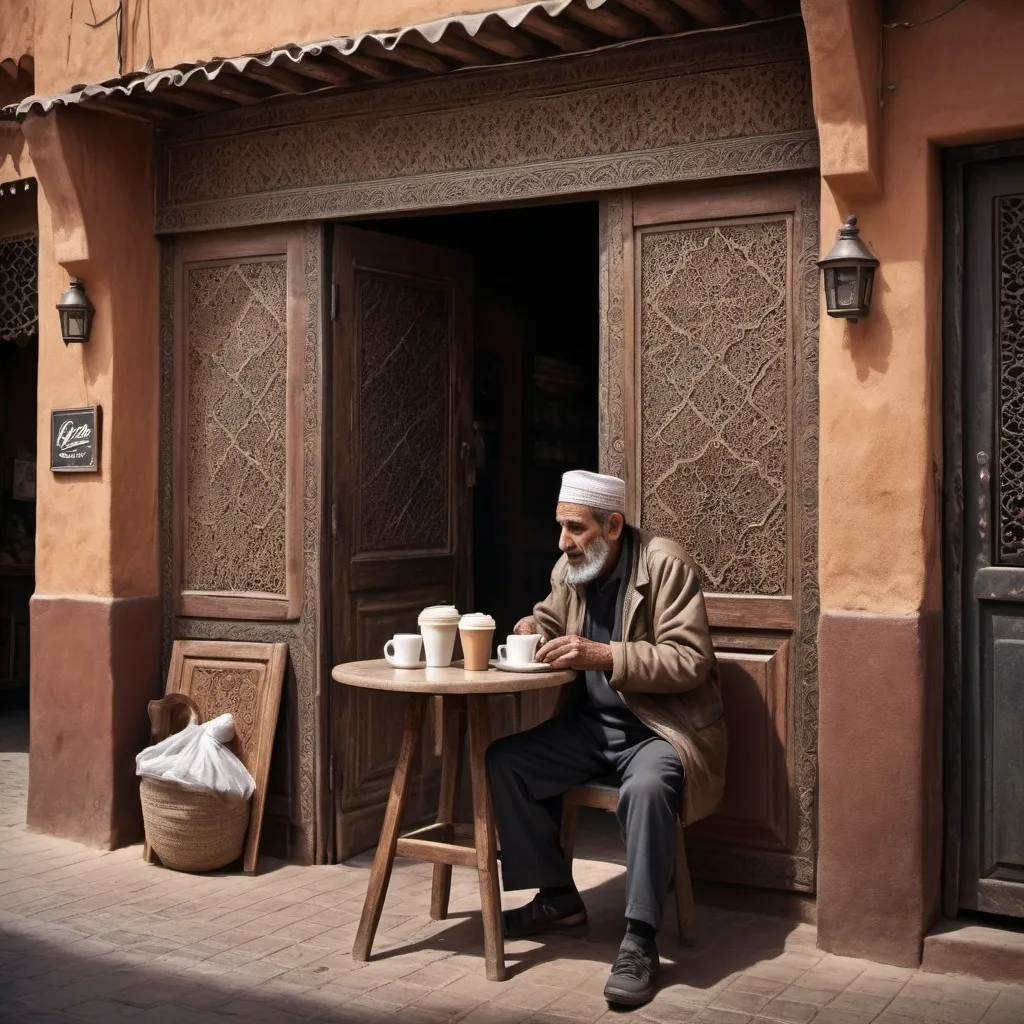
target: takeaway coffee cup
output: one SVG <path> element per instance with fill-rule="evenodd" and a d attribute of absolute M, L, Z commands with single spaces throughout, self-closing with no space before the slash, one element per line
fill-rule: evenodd
<path fill-rule="evenodd" d="M 480 613 L 468 613 L 461 618 L 459 628 L 464 660 L 464 668 L 468 671 L 483 671 L 488 668 L 496 622 L 491 616 Z"/>
<path fill-rule="evenodd" d="M 525 635 L 509 635 L 506 639 L 506 643 L 498 647 L 498 661 L 514 666 L 533 664 L 541 637 L 538 633 Z"/>
<path fill-rule="evenodd" d="M 427 667 L 446 667 L 451 664 L 455 640 L 461 616 L 454 606 L 448 605 L 426 607 L 420 614 L 418 621 L 423 641 Z"/>
<path fill-rule="evenodd" d="M 396 634 L 384 647 L 384 657 L 392 667 L 401 668 L 417 668 L 421 660 L 422 637 L 418 634 Z"/>

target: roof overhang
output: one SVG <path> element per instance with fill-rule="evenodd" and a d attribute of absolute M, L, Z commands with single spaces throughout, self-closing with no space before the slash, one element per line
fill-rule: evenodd
<path fill-rule="evenodd" d="M 152 122 L 191 116 L 257 103 L 279 96 L 308 94 L 327 89 L 352 89 L 374 83 L 579 53 L 643 39 L 732 26 L 799 14 L 799 0 L 535 0 L 510 7 L 473 15 L 461 15 L 404 28 L 283 46 L 263 53 L 187 64 L 161 70 L 137 72 L 99 83 L 77 86 L 54 96 L 32 96 L 2 110 L 3 118 L 21 120 L 31 113 L 45 114 L 59 107 L 86 106 Z"/>

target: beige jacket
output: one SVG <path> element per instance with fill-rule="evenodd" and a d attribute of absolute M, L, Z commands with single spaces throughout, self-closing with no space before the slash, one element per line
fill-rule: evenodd
<path fill-rule="evenodd" d="M 633 566 L 623 606 L 623 643 L 612 643 L 613 667 L 610 684 L 639 719 L 676 749 L 684 768 L 684 790 L 680 817 L 689 824 L 712 813 L 720 801 L 724 787 L 727 744 L 717 665 L 697 570 L 687 554 L 674 542 L 633 528 Z M 546 639 L 583 633 L 585 609 L 585 589 L 565 582 L 567 561 L 563 555 L 551 574 L 551 594 L 533 609 L 538 630 Z M 558 708 L 563 709 L 572 696 L 571 683 L 563 691 Z"/>

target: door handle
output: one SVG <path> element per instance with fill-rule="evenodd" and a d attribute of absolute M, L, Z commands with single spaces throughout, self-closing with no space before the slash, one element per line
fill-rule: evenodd
<path fill-rule="evenodd" d="M 976 456 L 978 467 L 978 478 L 979 490 L 977 502 L 977 524 L 979 541 L 982 549 L 980 553 L 981 560 L 987 565 L 990 560 L 990 554 L 988 550 L 991 514 L 991 481 L 990 458 L 989 453 L 985 451 L 979 451 Z"/>
<path fill-rule="evenodd" d="M 476 455 L 474 445 L 464 440 L 461 445 L 461 456 L 463 463 L 465 478 L 465 483 L 467 487 L 472 488 L 476 486 Z"/>

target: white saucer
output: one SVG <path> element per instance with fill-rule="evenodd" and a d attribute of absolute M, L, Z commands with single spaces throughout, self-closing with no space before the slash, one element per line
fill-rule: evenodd
<path fill-rule="evenodd" d="M 415 664 L 408 666 L 401 666 L 401 667 L 388 663 L 389 667 L 396 671 L 411 671 L 420 670 L 426 668 L 426 661 L 420 661 Z"/>
<path fill-rule="evenodd" d="M 519 673 L 531 673 L 550 672 L 554 671 L 548 663 L 538 662 L 534 662 L 523 664 L 516 664 L 506 661 L 495 660 L 490 661 L 490 665 L 498 670 Z"/>

